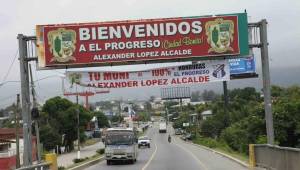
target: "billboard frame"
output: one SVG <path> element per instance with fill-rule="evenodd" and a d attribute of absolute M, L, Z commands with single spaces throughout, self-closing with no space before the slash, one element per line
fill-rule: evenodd
<path fill-rule="evenodd" d="M 185 62 L 190 61 L 195 62 L 205 60 L 214 60 L 225 59 L 236 58 L 237 55 L 241 57 L 245 56 L 249 54 L 249 47 L 248 43 L 247 13 L 236 13 L 232 14 L 212 15 L 201 16 L 183 17 L 160 18 L 154 19 L 133 20 L 129 21 L 128 20 L 122 21 L 102 22 L 98 22 L 98 23 L 125 23 L 158 20 L 176 19 L 180 18 L 185 19 L 202 18 L 215 17 L 219 17 L 224 16 L 222 17 L 237 16 L 237 25 L 236 25 L 238 33 L 237 32 L 237 37 L 239 52 L 238 54 L 219 54 L 199 56 L 182 56 L 180 57 L 172 55 L 174 58 L 166 58 L 141 60 L 137 60 L 131 59 L 124 61 L 110 61 L 102 63 L 93 62 L 87 63 L 76 63 L 70 64 L 66 63 L 60 64 L 55 64 L 51 66 L 46 66 L 46 61 L 44 61 L 44 66 L 42 67 L 38 66 L 38 70 L 61 69 L 77 68 L 88 67 L 114 66 L 130 65 L 147 64 L 161 63 L 180 62 Z M 78 23 L 71 23 L 69 24 L 62 24 L 54 25 L 56 24 L 44 25 L 45 26 L 67 26 L 78 25 Z M 97 22 L 93 22 L 91 23 L 83 23 L 83 25 L 96 24 Z M 37 45 L 42 45 L 39 42 L 39 36 L 37 36 Z M 207 40 L 204 40 L 206 44 Z M 49 50 L 48 48 L 43 50 Z M 42 62 L 39 59 L 38 62 Z M 204 34 L 206 33 L 201 33 Z"/>

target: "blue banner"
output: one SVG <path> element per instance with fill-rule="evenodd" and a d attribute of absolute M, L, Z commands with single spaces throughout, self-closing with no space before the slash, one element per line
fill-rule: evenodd
<path fill-rule="evenodd" d="M 237 74 L 251 73 L 255 73 L 255 63 L 254 56 L 251 56 L 243 58 L 229 59 L 230 70 L 230 74 L 232 75 Z"/>

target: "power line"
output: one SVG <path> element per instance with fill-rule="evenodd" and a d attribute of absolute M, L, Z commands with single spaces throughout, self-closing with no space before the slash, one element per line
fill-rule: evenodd
<path fill-rule="evenodd" d="M 10 65 L 8 70 L 2 81 L 3 82 L 5 82 L 8 76 L 15 61 L 18 53 L 18 49 L 15 54 L 14 58 Z"/>
<path fill-rule="evenodd" d="M 60 77 L 57 75 L 49 75 L 51 76 L 47 76 L 39 79 L 34 80 L 34 82 L 36 82 L 46 79 L 56 77 Z"/>
<path fill-rule="evenodd" d="M 16 96 L 15 94 L 13 95 L 11 95 L 0 99 L 0 102 L 4 101 Z"/>

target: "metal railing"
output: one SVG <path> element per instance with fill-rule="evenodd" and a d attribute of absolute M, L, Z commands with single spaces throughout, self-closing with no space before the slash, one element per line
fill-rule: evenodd
<path fill-rule="evenodd" d="M 35 164 L 37 165 L 32 165 L 24 167 L 22 167 L 15 170 L 49 170 L 50 168 L 51 163 L 48 163 L 44 162 L 46 163 Z"/>
<path fill-rule="evenodd" d="M 255 158 L 256 164 L 257 166 L 266 168 L 270 170 L 299 170 L 300 166 L 300 149 L 286 147 L 282 147 L 266 144 L 255 144 L 254 147 Z"/>

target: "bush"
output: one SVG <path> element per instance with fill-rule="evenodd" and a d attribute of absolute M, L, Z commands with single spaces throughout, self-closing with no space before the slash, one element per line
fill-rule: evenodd
<path fill-rule="evenodd" d="M 76 159 L 78 158 L 73 159 L 73 162 L 76 163 L 82 162 L 88 159 L 88 157 L 84 157 L 86 158 Z"/>
<path fill-rule="evenodd" d="M 103 153 L 104 155 L 105 149 L 103 147 L 102 149 L 98 149 L 96 152 L 102 155 Z"/>
<path fill-rule="evenodd" d="M 58 170 L 65 170 L 66 168 L 62 166 L 60 166 L 59 165 Z"/>
<path fill-rule="evenodd" d="M 247 136 L 248 138 L 248 133 L 247 131 L 243 129 L 238 126 L 234 126 L 238 124 L 236 124 L 230 127 L 225 129 L 222 134 L 221 137 L 221 139 L 225 141 L 233 150 L 245 153 L 248 151 L 248 141 Z"/>
<path fill-rule="evenodd" d="M 216 148 L 218 146 L 218 142 L 214 139 L 210 138 L 198 138 L 192 141 L 195 143 L 200 144 L 210 148 Z"/>

